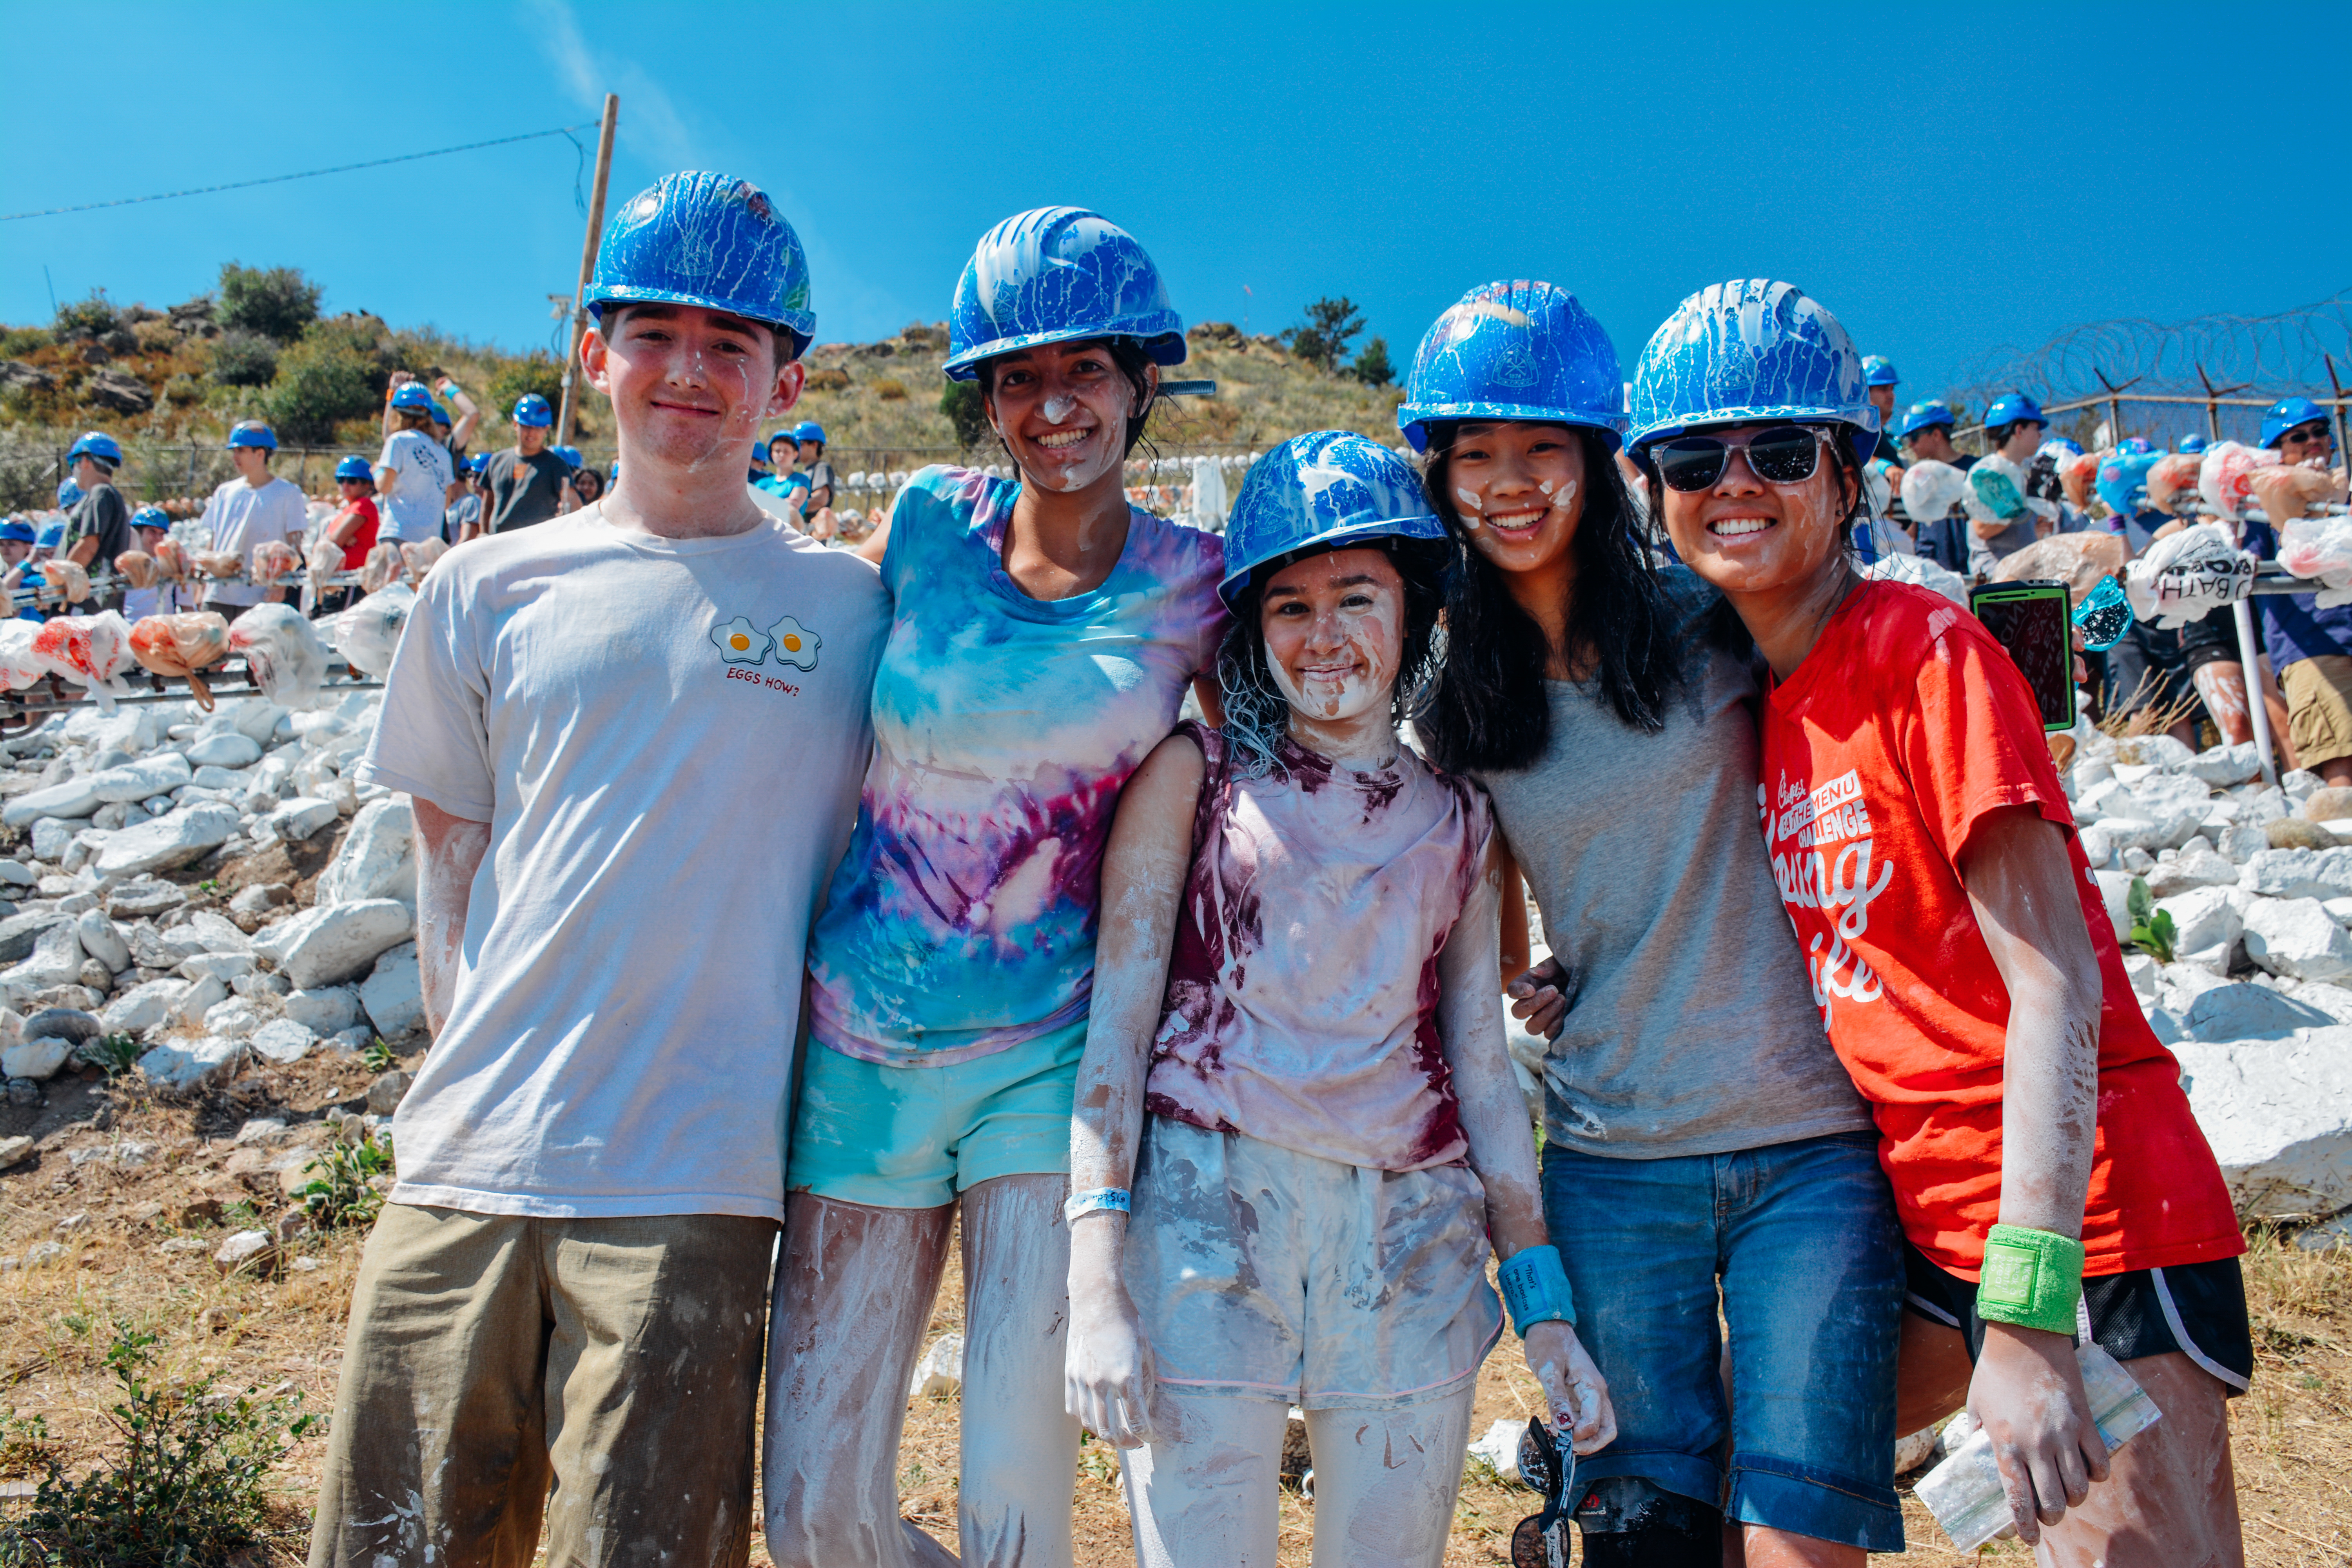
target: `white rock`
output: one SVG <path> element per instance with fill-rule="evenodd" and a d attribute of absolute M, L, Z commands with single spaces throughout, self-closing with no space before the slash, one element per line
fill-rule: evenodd
<path fill-rule="evenodd" d="M 2248 959 L 2271 973 L 2296 979 L 2332 980 L 2352 973 L 2352 936 L 2332 920 L 2315 899 L 2259 899 L 2246 913 L 2243 937 Z"/>
<path fill-rule="evenodd" d="M 305 795 L 286 800 L 266 819 L 269 831 L 281 841 L 299 844 L 338 821 L 341 815 L 334 801 Z"/>
<path fill-rule="evenodd" d="M 2250 892 L 2274 899 L 2327 899 L 2352 896 L 2352 847 L 2322 850 L 2291 849 L 2266 849 L 2249 859 L 2238 874 L 2237 884 Z"/>
<path fill-rule="evenodd" d="M 162 1087 L 184 1091 L 209 1086 L 228 1078 L 243 1050 L 241 1042 L 212 1037 L 167 1040 L 146 1052 L 137 1064 L 147 1079 Z"/>
<path fill-rule="evenodd" d="M 192 862 L 236 835 L 239 826 L 238 814 L 218 803 L 205 802 L 176 809 L 150 822 L 112 834 L 94 863 L 100 877 L 122 879 L 139 872 L 173 868 Z"/>
<path fill-rule="evenodd" d="M 322 1036 L 331 1036 L 352 1027 L 360 1018 L 360 1003 L 357 994 L 346 986 L 335 986 L 309 990 L 296 990 L 283 998 L 284 1016 Z"/>
<path fill-rule="evenodd" d="M 314 896 L 317 905 L 325 906 L 373 899 L 394 899 L 413 905 L 415 900 L 416 879 L 414 815 L 407 796 L 394 796 L 368 803 L 354 815 L 350 831 L 336 858 L 316 880 Z"/>
<path fill-rule="evenodd" d="M 2332 984 L 2315 982 L 2296 983 L 2293 994 L 2298 1002 L 2318 1009 L 2338 1023 L 2352 1023 L 2352 990 Z"/>
<path fill-rule="evenodd" d="M 198 910 L 170 934 L 183 942 L 192 939 L 200 944 L 203 951 L 214 953 L 247 953 L 254 951 L 250 940 L 231 920 L 213 910 Z"/>
<path fill-rule="evenodd" d="M 66 921 L 41 931 L 35 941 L 31 954 L 13 968 L 0 973 L 0 983 L 18 984 L 36 990 L 78 982 L 84 953 L 73 921 Z"/>
<path fill-rule="evenodd" d="M 230 977 L 229 984 L 233 994 L 249 998 L 281 997 L 290 992 L 291 984 L 283 975 L 255 971 Z"/>
<path fill-rule="evenodd" d="M 2126 952 L 2123 961 L 2126 974 L 2136 994 L 2144 1004 L 2153 1002 L 2158 995 L 2159 966 L 2153 957 L 2140 952 Z"/>
<path fill-rule="evenodd" d="M 2127 902 L 2133 877 L 2130 873 L 2118 870 L 2095 870 L 2093 874 L 2106 906 L 2116 940 L 2121 944 L 2126 938 L 2132 923 L 2128 911 Z"/>
<path fill-rule="evenodd" d="M 2332 1215 L 2352 1205 L 2352 1026 L 2305 1030 L 2277 1043 L 2184 1044 L 2175 1047 L 2193 1111 L 2220 1164 L 2242 1218 L 2274 1218 Z"/>
<path fill-rule="evenodd" d="M 188 959 L 177 967 L 177 975 L 188 980 L 213 978 L 233 984 L 236 979 L 254 971 L 257 962 L 250 954 L 203 952 Z"/>
<path fill-rule="evenodd" d="M 1907 1474 L 1923 1467 L 1938 1457 L 1939 1429 L 1935 1426 L 1928 1426 L 1898 1439 L 1895 1450 L 1895 1471 L 1898 1476 Z"/>
<path fill-rule="evenodd" d="M 267 1023 L 252 1032 L 248 1042 L 255 1052 L 268 1060 L 283 1065 L 299 1061 L 317 1045 L 318 1037 L 314 1031 L 289 1018 L 281 1017 Z"/>
<path fill-rule="evenodd" d="M 52 1037 L 17 1043 L 0 1050 L 0 1074 L 9 1079 L 47 1079 L 57 1073 L 75 1048 L 76 1041 Z"/>
<path fill-rule="evenodd" d="M 2347 1213 L 2319 1225 L 2309 1226 L 2298 1232 L 2294 1237 L 2294 1244 L 2299 1249 L 2308 1251 L 2326 1251 L 2352 1244 L 2352 1213 Z"/>
<path fill-rule="evenodd" d="M 30 838 L 32 849 L 36 859 L 54 863 L 60 859 L 81 827 L 80 824 L 56 817 L 43 817 L 32 825 Z"/>
<path fill-rule="evenodd" d="M 367 980 L 358 986 L 358 997 L 378 1035 L 388 1040 L 397 1039 L 424 1025 L 420 972 L 415 945 L 412 940 L 381 954 Z"/>
<path fill-rule="evenodd" d="M 2197 888 L 2237 885 L 2241 879 L 2240 867 L 2208 846 L 2201 837 L 2192 837 L 2189 845 L 2149 874 L 2147 880 L 2151 896 L 2160 900 Z"/>
<path fill-rule="evenodd" d="M 0 809 L 0 824 L 16 827 L 26 826 L 46 816 L 71 819 L 88 818 L 102 802 L 91 781 L 97 775 L 86 773 L 50 786 L 16 796 Z"/>
<path fill-rule="evenodd" d="M 235 704 L 224 704 L 220 710 L 226 720 L 222 729 L 233 729 L 263 746 L 268 745 L 288 713 L 286 710 L 262 697 L 252 697 Z"/>
<path fill-rule="evenodd" d="M 1499 1419 L 1494 1422 L 1486 1433 L 1468 1445 L 1468 1457 L 1482 1460 L 1506 1483 L 1519 1483 L 1521 1479 L 1517 1465 L 1517 1450 L 1520 1438 L 1527 1429 L 1527 1422 Z"/>
<path fill-rule="evenodd" d="M 2330 1014 L 2266 985 L 2231 982 L 2203 991 L 2195 997 L 2183 1021 L 2191 1038 L 2210 1043 L 2285 1037 L 2300 1028 L 2330 1026 L 2337 1022 Z"/>
<path fill-rule="evenodd" d="M 289 1124 L 281 1118 L 250 1118 L 242 1124 L 233 1140 L 233 1146 L 273 1145 L 284 1142 Z"/>
<path fill-rule="evenodd" d="M 2119 774 L 2123 766 L 2136 763 L 2168 772 L 2185 766 L 2196 754 L 2187 745 L 2169 735 L 2134 736 L 2118 743 L 2116 757 Z"/>
<path fill-rule="evenodd" d="M 2233 826 L 2215 839 L 2217 851 L 2242 867 L 2258 855 L 2268 851 L 2267 837 L 2261 826 Z"/>
<path fill-rule="evenodd" d="M 2220 974 L 2202 967 L 2183 962 L 2161 967 L 2159 973 L 2158 1000 L 2161 1007 L 2183 1020 L 2192 1011 L 2196 998 L 2207 991 L 2231 984 Z"/>
<path fill-rule="evenodd" d="M 360 901 L 306 910 L 269 929 L 254 943 L 256 952 L 273 960 L 297 988 L 305 990 L 346 981 L 366 971 L 382 952 L 412 938 L 415 921 L 408 907 L 393 900 Z"/>
<path fill-rule="evenodd" d="M 241 732 L 232 731 L 200 738 L 188 748 L 187 759 L 191 763 L 229 770 L 244 768 L 260 761 L 263 748 L 258 742 Z"/>
<path fill-rule="evenodd" d="M 2240 824 L 2260 827 L 2268 822 L 2290 816 L 2290 805 L 2283 791 L 2275 786 L 2269 786 L 2244 796 L 2240 803 L 2237 818 Z"/>
<path fill-rule="evenodd" d="M 2095 823 L 2081 827 L 2077 833 L 2088 863 L 2093 869 L 2105 868 L 2116 856 L 2116 842 L 2102 825 Z"/>
<path fill-rule="evenodd" d="M 2318 775 L 2306 770 L 2295 769 L 2283 774 L 2279 785 L 2286 798 L 2297 807 L 2324 784 Z"/>
<path fill-rule="evenodd" d="M 373 1031 L 363 1026 L 347 1028 L 338 1032 L 324 1042 L 327 1047 L 343 1055 L 357 1055 L 365 1051 L 373 1045 L 374 1038 Z"/>
<path fill-rule="evenodd" d="M 106 965 L 110 972 L 118 973 L 131 966 L 129 945 L 113 921 L 101 910 L 93 908 L 83 912 L 76 921 L 77 935 L 85 952 Z"/>
<path fill-rule="evenodd" d="M 943 1334 L 926 1350 L 913 1373 L 908 1397 L 939 1396 L 959 1393 L 962 1385 L 961 1370 L 965 1340 L 961 1332 L 952 1331 Z"/>
<path fill-rule="evenodd" d="M 2207 884 L 2158 901 L 2155 908 L 2170 915 L 2175 926 L 2175 951 L 2187 952 L 2234 942 L 2244 927 L 2236 900 L 2229 896 L 2234 889 Z M 2128 916 L 2117 922 L 2126 929 L 2118 932 L 2119 940 L 2128 932 Z"/>
<path fill-rule="evenodd" d="M 2146 850 L 2162 847 L 2168 842 L 2168 836 L 2175 824 L 2168 821 L 2160 823 L 2140 815 L 2102 817 L 2098 823 L 2120 851 Z M 2188 824 L 2188 831 L 2195 832 L 2195 822 L 2184 816 L 2179 822 Z"/>
<path fill-rule="evenodd" d="M 142 1035 L 166 1022 L 175 1003 L 189 987 L 184 982 L 167 978 L 146 982 L 117 994 L 101 1014 L 101 1025 L 107 1032 Z"/>
<path fill-rule="evenodd" d="M 2116 810 L 2117 805 L 2129 804 L 2130 796 L 2129 786 L 2111 773 L 2084 787 L 2074 803 L 2078 821 L 2087 816 L 2126 815 Z"/>
<path fill-rule="evenodd" d="M 2213 788 L 2224 788 L 2252 780 L 2260 774 L 2261 761 L 2255 745 L 2249 742 L 2234 745 L 2219 745 L 2199 753 L 2183 765 L 2184 772 Z"/>
<path fill-rule="evenodd" d="M 237 1232 L 226 1238 L 215 1255 L 214 1263 L 225 1275 L 249 1267 L 263 1268 L 276 1250 L 277 1244 L 271 1233 L 264 1228 Z"/>
<path fill-rule="evenodd" d="M 166 752 L 96 773 L 89 782 L 101 802 L 137 803 L 190 784 L 194 775 L 187 758 L 174 752 Z"/>
<path fill-rule="evenodd" d="M 189 984 L 172 1005 L 170 1016 L 175 1021 L 200 1026 L 207 1013 L 228 998 L 229 991 L 226 983 L 216 977 L 208 977 Z"/>

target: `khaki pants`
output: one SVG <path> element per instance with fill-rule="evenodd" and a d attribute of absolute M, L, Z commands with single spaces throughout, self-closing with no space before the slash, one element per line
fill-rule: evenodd
<path fill-rule="evenodd" d="M 2284 671 L 2283 684 L 2289 712 L 2289 734 L 2300 766 L 2315 772 L 2323 763 L 2352 756 L 2352 657 L 2322 656 L 2294 661 Z"/>
<path fill-rule="evenodd" d="M 754 1426 L 774 1221 L 722 1215 L 543 1220 L 387 1205 L 367 1243 L 354 1297 L 310 1557 L 310 1568 L 527 1568 L 546 1513 L 551 1568 L 657 1563 L 672 1568 L 744 1564 L 751 1525 Z"/>

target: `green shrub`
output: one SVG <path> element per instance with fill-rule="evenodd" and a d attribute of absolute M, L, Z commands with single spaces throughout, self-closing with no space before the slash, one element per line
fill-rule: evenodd
<path fill-rule="evenodd" d="M 235 386 L 260 386 L 268 384 L 277 375 L 279 348 L 270 337 L 239 327 L 224 332 L 211 343 L 206 374 L 216 384 Z"/>
<path fill-rule="evenodd" d="M 304 329 L 318 318 L 322 288 L 307 280 L 299 269 L 290 268 L 250 268 L 230 260 L 221 267 L 216 319 L 224 329 L 244 329 L 282 342 L 291 342 L 302 335 Z"/>
<path fill-rule="evenodd" d="M 279 355 L 276 378 L 262 399 L 262 410 L 282 442 L 314 445 L 331 440 L 337 423 L 369 413 L 379 406 L 382 382 L 372 360 L 332 333 L 302 341 Z"/>
<path fill-rule="evenodd" d="M 32 1447 L 41 1476 L 28 1507 L 0 1527 L 0 1565 L 9 1568 L 188 1568 L 218 1563 L 260 1541 L 272 1525 L 269 1504 L 273 1468 L 316 1423 L 317 1417 L 295 1415 L 299 1394 L 263 1400 L 253 1391 L 215 1394 L 212 1373 L 179 1387 L 152 1384 L 156 1337 L 120 1325 L 105 1360 L 122 1394 L 109 1413 L 118 1447 L 80 1478 L 69 1478 L 57 1452 L 37 1442 Z"/>
<path fill-rule="evenodd" d="M 564 363 L 544 351 L 534 351 L 528 355 L 504 363 L 489 382 L 488 402 L 481 405 L 486 420 L 508 421 L 515 404 L 526 394 L 536 393 L 546 399 L 551 410 L 561 410 Z"/>
<path fill-rule="evenodd" d="M 55 341 L 50 331 L 36 327 L 0 327 L 0 358 L 20 359 L 43 347 L 48 346 Z"/>
<path fill-rule="evenodd" d="M 981 445 L 991 433 L 986 416 L 984 399 L 977 382 L 949 381 L 941 392 L 938 406 L 953 426 L 959 445 L 967 452 Z"/>
<path fill-rule="evenodd" d="M 1387 386 L 1393 379 L 1393 370 L 1383 338 L 1375 335 L 1358 354 L 1350 368 L 1350 374 L 1369 386 Z"/>
<path fill-rule="evenodd" d="M 2177 931 L 2170 912 L 2155 909 L 2151 892 L 2144 878 L 2135 876 L 2127 894 L 2127 913 L 2132 922 L 2125 943 L 2167 965 L 2174 961 Z"/>
<path fill-rule="evenodd" d="M 94 289 L 85 300 L 71 302 L 58 308 L 55 329 L 57 337 L 94 337 L 110 331 L 116 326 L 119 313 L 102 289 Z"/>
<path fill-rule="evenodd" d="M 305 1173 L 317 1173 L 301 1189 L 299 1196 L 313 1223 L 323 1229 L 370 1225 L 382 1206 L 383 1194 L 372 1178 L 393 1176 L 396 1168 L 390 1147 L 354 1119 L 339 1124 L 337 1141 L 304 1167 Z M 358 1132 L 355 1140 L 346 1141 L 345 1129 Z"/>

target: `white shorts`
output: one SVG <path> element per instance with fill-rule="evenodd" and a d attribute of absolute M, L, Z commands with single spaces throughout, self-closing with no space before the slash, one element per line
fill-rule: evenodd
<path fill-rule="evenodd" d="M 1471 1382 L 1503 1327 L 1500 1305 L 1488 1279 L 1484 1185 L 1465 1163 L 1402 1173 L 1359 1167 L 1283 1148 L 1244 1134 L 1211 1132 L 1165 1117 L 1150 1117 L 1134 1186 L 1123 1266 L 1160 1380 L 1174 1392 L 1284 1400 L 1307 1409 L 1388 1408 L 1447 1397 Z"/>

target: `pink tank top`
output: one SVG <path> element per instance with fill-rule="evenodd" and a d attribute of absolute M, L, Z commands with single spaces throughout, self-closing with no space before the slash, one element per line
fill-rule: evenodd
<path fill-rule="evenodd" d="M 1148 1085 L 1148 1110 L 1209 1131 L 1241 1132 L 1274 1144 L 1357 1166 L 1406 1172 L 1459 1160 L 1467 1148 L 1436 1022 L 1439 954 L 1479 877 L 1493 828 L 1489 804 L 1475 785 L 1433 770 L 1407 750 L 1381 772 L 1357 773 L 1283 741 L 1266 777 L 1239 776 L 1223 736 L 1190 721 L 1178 728 L 1200 745 L 1208 764 L 1193 827 L 1193 851 Z"/>

